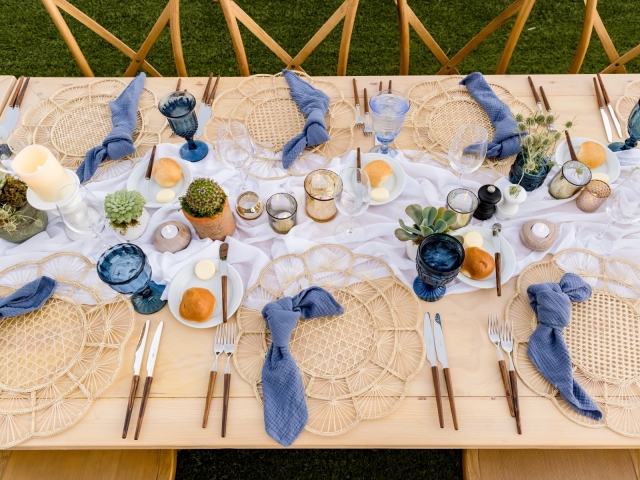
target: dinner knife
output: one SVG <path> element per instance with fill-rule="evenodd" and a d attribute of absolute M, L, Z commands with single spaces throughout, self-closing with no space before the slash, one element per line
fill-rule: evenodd
<path fill-rule="evenodd" d="M 156 150 L 156 145 L 154 145 L 151 152 L 150 157 L 145 174 L 144 178 L 146 182 L 146 193 L 145 197 L 148 201 L 149 199 L 150 186 L 152 179 L 152 172 L 155 158 Z"/>
<path fill-rule="evenodd" d="M 612 143 L 612 135 L 611 126 L 607 115 L 604 109 L 603 99 L 601 97 L 596 77 L 593 77 L 594 88 L 595 88 L 598 105 L 603 121 L 604 127 L 606 132 L 607 140 Z"/>
<path fill-rule="evenodd" d="M 500 242 L 501 224 L 499 223 L 495 223 L 492 227 L 493 243 L 494 248 L 495 270 L 497 296 L 501 296 L 501 254 L 500 256 L 501 248 Z"/>
<path fill-rule="evenodd" d="M 147 320 L 144 325 L 141 331 L 135 353 L 134 358 L 134 363 L 133 367 L 134 373 L 130 390 L 122 437 L 124 440 L 127 436 L 127 434 L 133 407 L 134 403 L 135 395 L 139 381 L 139 376 L 147 338 L 150 320 Z"/>
<path fill-rule="evenodd" d="M 211 117 L 211 107 L 208 103 L 209 91 L 211 84 L 213 76 L 213 72 L 211 72 L 203 94 L 203 95 L 197 115 L 198 126 L 195 135 L 196 138 L 198 138 L 203 134 L 204 128 Z"/>
<path fill-rule="evenodd" d="M 374 146 L 379 146 L 380 144 L 374 129 Z M 379 84 L 379 91 L 382 91 L 383 85 L 382 81 L 380 81 Z"/>
<path fill-rule="evenodd" d="M 0 126 L 0 139 L 7 139 L 15 127 L 19 118 L 19 108 L 17 107 L 19 98 L 23 88 L 25 79 L 24 77 L 20 77 L 17 83 L 1 125 Z"/>
<path fill-rule="evenodd" d="M 607 92 L 600 74 L 598 72 L 597 77 L 601 88 L 605 103 L 606 103 L 617 132 L 617 133 L 620 138 L 624 138 L 622 135 L 621 125 L 611 104 L 610 99 Z"/>
<path fill-rule="evenodd" d="M 458 425 L 452 381 L 444 341 L 440 315 L 436 312 L 434 327 L 434 332 L 435 346 L 438 360 L 442 364 L 449 400 L 454 426 L 454 430 L 458 430 Z"/>
<path fill-rule="evenodd" d="M 147 375 L 144 386 L 143 395 L 138 418 L 136 431 L 133 439 L 138 440 L 142 425 L 148 399 L 153 378 L 153 374 L 163 328 L 163 321 L 161 321 L 156 330 L 150 347 L 146 365 Z"/>
<path fill-rule="evenodd" d="M 223 323 L 227 323 L 227 308 L 228 276 L 227 278 L 228 271 L 227 256 L 229 247 L 227 243 L 222 243 L 219 250 L 219 254 L 220 258 L 219 267 L 221 275 L 222 299 Z"/>
<path fill-rule="evenodd" d="M 439 379 L 439 375 L 436 354 L 432 325 L 429 311 L 424 316 L 424 335 L 427 351 L 427 359 L 431 365 L 431 368 L 436 399 L 440 427 L 444 429 L 444 424 L 441 395 Z"/>
<path fill-rule="evenodd" d="M 533 83 L 531 76 L 528 76 L 528 81 L 535 100 L 539 110 L 542 113 L 544 113 L 543 107 L 539 96 Z"/>

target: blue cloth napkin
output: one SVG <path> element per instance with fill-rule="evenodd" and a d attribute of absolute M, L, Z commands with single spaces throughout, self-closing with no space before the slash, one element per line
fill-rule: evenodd
<path fill-rule="evenodd" d="M 308 319 L 340 314 L 345 311 L 329 292 L 319 287 L 309 287 L 293 297 L 285 297 L 266 305 L 261 312 L 271 333 L 272 343 L 266 357 L 262 372 L 262 384 L 264 404 L 264 415 L 266 432 L 283 446 L 290 446 L 302 431 L 308 420 L 308 414 L 301 376 L 296 363 L 288 348 L 292 331 L 300 318 Z"/>
<path fill-rule="evenodd" d="M 329 136 L 326 130 L 326 124 L 324 118 L 327 112 L 330 99 L 324 92 L 315 88 L 308 83 L 300 79 L 294 72 L 284 69 L 283 74 L 290 88 L 290 95 L 306 118 L 303 132 L 292 139 L 284 146 L 282 160 L 283 166 L 286 170 L 291 166 L 305 147 L 318 145 L 329 140 Z"/>
<path fill-rule="evenodd" d="M 531 306 L 538 318 L 539 324 L 530 338 L 528 348 L 528 355 L 536 367 L 545 378 L 556 387 L 561 395 L 576 412 L 598 421 L 602 419 L 602 412 L 580 385 L 573 377 L 571 358 L 562 334 L 563 329 L 569 325 L 571 309 L 571 302 L 583 302 L 589 299 L 592 293 L 590 286 L 576 274 L 568 273 L 561 278 L 559 284 L 550 282 L 528 286 L 527 292 Z"/>
<path fill-rule="evenodd" d="M 471 95 L 483 108 L 489 117 L 492 124 L 496 130 L 493 139 L 488 143 L 487 158 L 494 158 L 503 159 L 517 154 L 521 152 L 517 123 L 514 118 L 509 107 L 502 101 L 498 98 L 484 78 L 482 74 L 478 72 L 474 72 L 463 79 L 460 84 L 467 87 Z"/>
<path fill-rule="evenodd" d="M 146 77 L 145 73 L 140 73 L 124 90 L 118 97 L 109 104 L 111 109 L 113 129 L 105 138 L 101 145 L 93 148 L 87 152 L 82 163 L 76 171 L 81 183 L 88 181 L 94 174 L 101 163 L 107 159 L 116 160 L 135 152 L 132 136 L 135 129 L 138 104 Z"/>
<path fill-rule="evenodd" d="M 40 308 L 52 295 L 56 284 L 55 280 L 45 276 L 39 278 L 30 282 L 7 296 L 0 299 L 0 321 L 7 318 L 31 312 Z"/>

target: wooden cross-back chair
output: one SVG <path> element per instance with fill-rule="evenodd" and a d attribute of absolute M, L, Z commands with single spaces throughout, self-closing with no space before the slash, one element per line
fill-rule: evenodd
<path fill-rule="evenodd" d="M 132 77 L 141 68 L 153 76 L 161 76 L 159 72 L 145 60 L 147 56 L 168 23 L 170 23 L 170 29 L 173 53 L 178 76 L 188 76 L 183 56 L 179 22 L 179 0 L 168 0 L 167 4 L 138 51 L 136 52 L 94 20 L 81 11 L 66 0 L 42 0 L 42 1 L 80 68 L 84 76 L 94 77 L 94 75 L 86 59 L 60 11 L 61 9 L 87 27 L 131 59 L 131 62 L 124 74 L 125 77 Z"/>
<path fill-rule="evenodd" d="M 516 19 L 506 43 L 496 70 L 495 74 L 504 74 L 506 70 L 518 40 L 534 4 L 536 0 L 517 0 L 503 11 L 473 38 L 457 53 L 450 59 L 420 21 L 405 0 L 395 0 L 398 10 L 400 37 L 400 75 L 407 75 L 409 71 L 410 50 L 409 45 L 409 25 L 413 28 L 441 65 L 438 74 L 458 74 L 457 65 L 492 34 L 512 17 L 517 14 Z"/>
<path fill-rule="evenodd" d="M 345 0 L 342 4 L 296 55 L 292 57 L 245 12 L 232 0 L 218 0 L 224 13 L 241 75 L 246 76 L 250 75 L 247 58 L 237 22 L 239 21 L 279 58 L 283 61 L 288 69 L 302 70 L 301 65 L 313 51 L 328 35 L 338 24 L 343 18 L 344 20 L 340 45 L 337 72 L 338 77 L 346 75 L 348 56 L 354 22 L 359 0 Z"/>

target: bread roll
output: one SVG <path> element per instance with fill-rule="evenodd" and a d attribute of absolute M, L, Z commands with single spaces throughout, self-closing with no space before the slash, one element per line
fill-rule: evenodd
<path fill-rule="evenodd" d="M 367 174 L 369 178 L 372 187 L 379 187 L 393 174 L 393 170 L 390 165 L 386 162 L 382 160 L 376 160 L 366 165 L 363 169 Z"/>
<path fill-rule="evenodd" d="M 606 152 L 605 148 L 596 142 L 586 141 L 581 145 L 579 153 L 577 153 L 577 159 L 589 167 L 590 169 L 594 169 L 603 165 L 606 161 Z"/>
<path fill-rule="evenodd" d="M 197 322 L 203 322 L 209 320 L 211 317 L 215 308 L 216 300 L 215 296 L 208 289 L 194 287 L 186 290 L 183 295 L 179 309 L 180 316 L 185 320 Z"/>
<path fill-rule="evenodd" d="M 152 174 L 157 183 L 164 188 L 169 188 L 175 186 L 179 182 L 182 177 L 182 170 L 179 164 L 175 160 L 168 158 L 162 158 L 155 161 L 152 170 Z"/>
<path fill-rule="evenodd" d="M 478 247 L 470 247 L 465 250 L 465 258 L 461 270 L 462 274 L 474 280 L 480 280 L 489 276 L 493 271 L 495 267 L 494 259 L 490 254 Z"/>

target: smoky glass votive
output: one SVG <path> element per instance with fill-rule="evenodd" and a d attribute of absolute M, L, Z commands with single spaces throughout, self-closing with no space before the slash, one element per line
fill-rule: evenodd
<path fill-rule="evenodd" d="M 550 195 L 556 199 L 567 199 L 574 195 L 591 181 L 592 174 L 590 169 L 584 163 L 577 161 L 568 161 L 562 165 L 561 169 L 552 180 L 548 188 Z"/>
<path fill-rule="evenodd" d="M 606 182 L 599 180 L 592 180 L 582 191 L 576 200 L 577 207 L 582 211 L 587 213 L 591 213 L 595 211 L 604 203 L 611 193 L 611 188 Z"/>
<path fill-rule="evenodd" d="M 307 175 L 304 182 L 305 196 L 305 206 L 308 216 L 316 222 L 327 222 L 333 219 L 337 214 L 337 208 L 335 202 L 334 192 L 338 174 L 329 170 L 321 169 L 312 172 Z"/>
<path fill-rule="evenodd" d="M 266 210 L 269 217 L 269 224 L 274 231 L 279 234 L 286 234 L 296 225 L 297 201 L 292 195 L 285 193 L 278 193 L 271 196 L 266 203 Z"/>
<path fill-rule="evenodd" d="M 463 228 L 469 224 L 478 205 L 478 198 L 472 191 L 462 188 L 456 188 L 449 193 L 447 197 L 447 208 L 455 212 L 456 214 L 456 222 L 451 227 L 452 230 Z"/>

